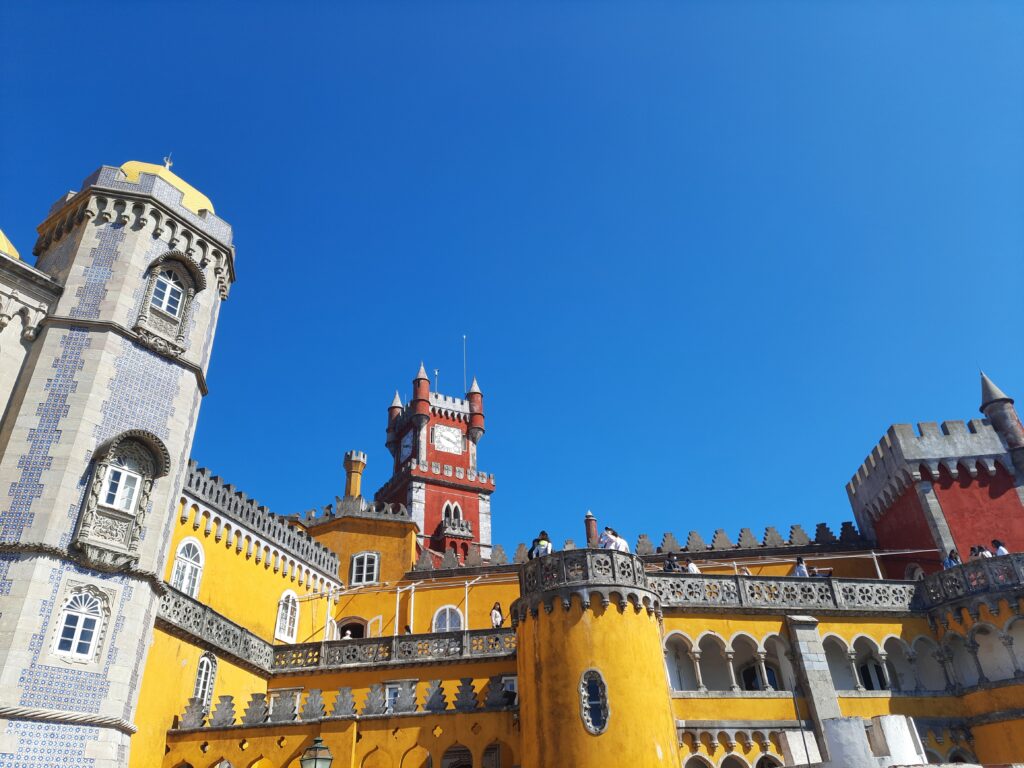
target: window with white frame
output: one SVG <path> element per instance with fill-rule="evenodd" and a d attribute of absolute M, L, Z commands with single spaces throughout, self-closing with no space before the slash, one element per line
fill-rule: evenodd
<path fill-rule="evenodd" d="M 391 714 L 395 712 L 401 688 L 398 684 L 392 683 L 385 684 L 385 714 Z"/>
<path fill-rule="evenodd" d="M 191 597 L 197 597 L 203 566 L 203 550 L 197 541 L 191 538 L 184 540 L 179 546 L 175 558 L 171 581 L 171 586 Z"/>
<path fill-rule="evenodd" d="M 443 518 L 446 520 L 462 520 L 462 511 L 458 503 L 449 503 L 444 504 L 443 513 Z"/>
<path fill-rule="evenodd" d="M 517 676 L 502 676 L 501 681 L 502 691 L 506 706 L 512 706 L 518 703 L 518 680 Z"/>
<path fill-rule="evenodd" d="M 181 310 L 185 290 L 182 280 L 172 269 L 162 269 L 158 273 L 154 282 L 151 300 L 151 305 L 173 317 L 177 318 Z"/>
<path fill-rule="evenodd" d="M 294 643 L 296 639 L 298 622 L 299 610 L 298 598 L 294 592 L 288 590 L 282 596 L 279 603 L 275 633 L 275 638 L 283 642 Z"/>
<path fill-rule="evenodd" d="M 461 631 L 463 628 L 463 622 L 461 612 L 454 606 L 444 606 L 437 611 L 433 617 L 432 632 L 438 632 Z"/>
<path fill-rule="evenodd" d="M 103 617 L 103 605 L 99 596 L 89 591 L 79 591 L 71 595 L 66 602 L 60 615 L 58 634 L 56 640 L 55 653 L 82 660 L 92 660 L 96 654 Z"/>
<path fill-rule="evenodd" d="M 352 561 L 350 584 L 353 586 L 376 583 L 379 579 L 379 554 L 370 552 L 363 552 L 353 556 Z"/>
<path fill-rule="evenodd" d="M 141 474 L 128 468 L 128 463 L 116 457 L 108 468 L 101 493 L 102 502 L 105 506 L 133 514 L 142 480 Z"/>
<path fill-rule="evenodd" d="M 217 664 L 216 658 L 211 653 L 204 653 L 199 660 L 193 694 L 193 698 L 199 699 L 203 705 L 205 711 L 209 712 L 212 700 Z"/>
<path fill-rule="evenodd" d="M 587 731 L 594 735 L 602 734 L 607 726 L 609 715 L 606 685 L 601 674 L 597 670 L 591 669 L 584 672 L 581 677 L 579 686 L 581 710 L 581 717 Z"/>

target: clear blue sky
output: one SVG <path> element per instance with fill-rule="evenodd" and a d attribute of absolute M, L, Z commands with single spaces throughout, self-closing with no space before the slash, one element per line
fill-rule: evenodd
<path fill-rule="evenodd" d="M 100 165 L 175 156 L 175 171 L 209 195 L 236 232 L 238 281 L 222 314 L 193 456 L 281 514 L 325 504 L 342 491 L 342 452 L 353 447 L 369 451 L 368 484 L 373 490 L 386 478 L 385 416 L 396 386 L 405 396 L 421 359 L 440 370 L 441 390 L 458 395 L 462 386 L 461 336 L 469 335 L 469 367 L 485 391 L 488 430 L 480 449 L 480 467 L 496 473 L 495 540 L 510 548 L 545 526 L 556 540 L 581 537 L 587 508 L 627 535 L 727 531 L 851 519 L 843 485 L 891 423 L 977 417 L 979 365 L 1024 402 L 1021 289 L 1024 218 L 1024 5 L 1018 2 L 752 2 L 589 3 L 375 2 L 362 3 L 3 3 L 0 18 L 3 120 L 0 130 L 0 225 L 27 256 L 49 204 Z"/>

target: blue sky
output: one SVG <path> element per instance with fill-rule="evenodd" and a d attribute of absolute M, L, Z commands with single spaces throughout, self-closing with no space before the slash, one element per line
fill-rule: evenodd
<path fill-rule="evenodd" d="M 581 538 L 587 508 L 628 536 L 740 530 L 851 519 L 843 485 L 891 423 L 977 417 L 979 365 L 1009 393 L 1024 396 L 1021 287 L 1024 216 L 1024 5 L 1017 2 L 754 2 L 590 3 L 376 2 L 361 3 L 5 3 L 0 9 L 3 126 L 0 130 L 0 225 L 26 256 L 49 204 L 100 165 L 175 156 L 174 170 L 209 195 L 236 232 L 238 282 L 224 307 L 193 455 L 280 514 L 321 506 L 342 491 L 344 450 L 368 450 L 367 484 L 374 489 L 386 478 L 385 417 L 394 389 L 406 394 L 421 359 L 440 370 L 441 390 L 458 395 L 462 387 L 461 337 L 469 336 L 469 367 L 485 391 L 488 431 L 480 447 L 480 468 L 496 473 L 495 540 L 510 548 L 544 526 L 556 539 Z"/>

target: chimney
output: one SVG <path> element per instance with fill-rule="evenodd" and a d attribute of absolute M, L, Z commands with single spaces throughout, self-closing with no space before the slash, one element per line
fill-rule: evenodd
<path fill-rule="evenodd" d="M 365 452 L 352 450 L 346 453 L 344 457 L 344 467 L 346 471 L 345 498 L 355 498 L 361 496 L 361 487 L 362 475 L 367 462 L 367 457 Z"/>
<path fill-rule="evenodd" d="M 599 548 L 598 523 L 596 518 L 589 509 L 584 518 L 585 526 L 587 548 Z"/>

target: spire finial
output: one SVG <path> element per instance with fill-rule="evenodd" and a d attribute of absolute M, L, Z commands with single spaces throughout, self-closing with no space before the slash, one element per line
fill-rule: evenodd
<path fill-rule="evenodd" d="M 173 165 L 172 157 L 172 153 L 169 151 L 168 155 L 163 158 L 164 165 L 166 169 L 170 170 Z"/>

